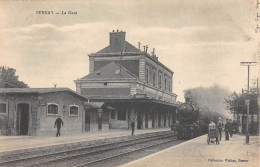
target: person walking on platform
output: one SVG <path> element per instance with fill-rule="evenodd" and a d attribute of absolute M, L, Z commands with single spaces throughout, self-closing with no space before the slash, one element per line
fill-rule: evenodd
<path fill-rule="evenodd" d="M 60 115 L 59 117 L 58 115 L 58 117 L 55 122 L 54 127 L 54 128 L 57 127 L 57 131 L 56 136 L 57 137 L 61 135 L 60 133 L 60 129 L 62 125 L 63 127 L 63 122 Z"/>
<path fill-rule="evenodd" d="M 134 134 L 135 126 L 135 122 L 133 120 L 131 123 L 132 133 L 132 137 Z"/>
<path fill-rule="evenodd" d="M 219 135 L 219 139 L 221 142 L 222 132 L 222 127 L 223 125 L 221 117 L 220 116 L 217 124 Z"/>
<path fill-rule="evenodd" d="M 228 119 L 226 119 L 225 130 L 225 140 L 229 140 L 229 132 L 230 124 Z"/>

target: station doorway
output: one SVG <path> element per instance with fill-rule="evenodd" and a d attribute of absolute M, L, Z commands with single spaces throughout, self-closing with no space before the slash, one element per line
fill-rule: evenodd
<path fill-rule="evenodd" d="M 143 125 L 142 126 L 143 123 L 143 113 L 139 111 L 138 113 L 137 111 L 137 129 L 143 129 L 143 126 L 142 128 Z"/>
<path fill-rule="evenodd" d="M 18 103 L 17 109 L 18 113 L 17 111 L 17 125 L 18 135 L 28 135 L 29 129 L 29 104 L 23 103 L 19 104 Z"/>
<path fill-rule="evenodd" d="M 85 112 L 85 131 L 90 131 L 90 111 L 86 109 Z"/>

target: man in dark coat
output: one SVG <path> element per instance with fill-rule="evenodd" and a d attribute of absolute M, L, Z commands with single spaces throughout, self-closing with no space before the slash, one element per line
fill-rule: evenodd
<path fill-rule="evenodd" d="M 132 137 L 134 134 L 135 126 L 135 122 L 133 120 L 131 123 L 132 133 Z"/>
<path fill-rule="evenodd" d="M 228 119 L 226 119 L 225 130 L 225 139 L 228 140 L 229 140 L 229 134 L 230 124 Z"/>
<path fill-rule="evenodd" d="M 55 122 L 54 128 L 57 127 L 57 131 L 56 136 L 57 137 L 61 135 L 60 133 L 60 129 L 62 125 L 63 127 L 63 122 L 60 115 L 59 117 L 58 115 L 58 117 Z"/>

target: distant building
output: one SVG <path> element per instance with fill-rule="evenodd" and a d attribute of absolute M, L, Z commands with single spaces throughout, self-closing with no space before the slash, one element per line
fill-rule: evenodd
<path fill-rule="evenodd" d="M 174 121 L 175 111 L 177 106 L 176 99 L 177 95 L 172 93 L 173 89 L 172 85 L 173 79 L 173 71 L 158 61 L 158 57 L 155 55 L 154 50 L 151 54 L 147 53 L 147 47 L 142 51 L 140 47 L 136 48 L 125 40 L 126 33 L 121 31 L 114 31 L 110 33 L 109 45 L 96 53 L 89 54 L 89 69 L 90 73 L 83 78 L 75 80 L 76 86 L 76 92 L 89 98 L 91 104 L 96 105 L 98 109 L 91 111 L 87 111 L 86 115 L 90 115 L 85 119 L 85 129 L 91 130 L 91 122 L 97 123 L 99 130 L 118 128 L 122 128 L 129 129 L 131 121 L 135 121 L 138 129 L 164 127 L 170 127 L 170 124 Z"/>
<path fill-rule="evenodd" d="M 55 136 L 55 131 L 54 124 L 57 117 L 60 115 L 64 123 L 64 125 L 61 130 L 61 134 L 72 134 L 85 132 L 85 124 L 84 120 L 85 116 L 85 106 L 88 107 L 87 103 L 87 98 L 82 96 L 71 90 L 67 88 L 0 88 L 0 133 L 3 135 L 33 135 L 31 136 L 51 135 Z"/>

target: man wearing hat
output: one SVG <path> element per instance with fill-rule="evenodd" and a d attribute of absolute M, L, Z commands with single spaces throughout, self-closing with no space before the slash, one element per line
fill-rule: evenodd
<path fill-rule="evenodd" d="M 223 125 L 221 117 L 219 117 L 219 119 L 217 123 L 217 127 L 219 132 L 219 139 L 221 142 L 222 132 L 222 127 Z"/>
<path fill-rule="evenodd" d="M 55 122 L 54 128 L 57 127 L 57 131 L 56 136 L 57 137 L 61 135 L 60 133 L 60 129 L 62 125 L 63 127 L 63 122 L 60 115 L 59 115 Z"/>
<path fill-rule="evenodd" d="M 229 140 L 229 134 L 230 124 L 229 119 L 226 119 L 225 130 L 225 139 L 228 140 Z"/>

